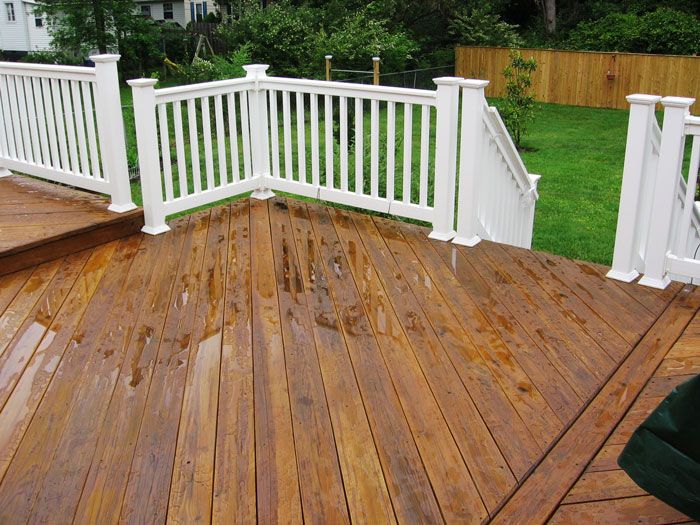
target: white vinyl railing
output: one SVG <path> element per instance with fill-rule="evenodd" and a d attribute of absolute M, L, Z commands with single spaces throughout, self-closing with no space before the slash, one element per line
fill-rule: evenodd
<path fill-rule="evenodd" d="M 131 198 L 126 159 L 126 154 L 117 69 L 118 55 L 101 55 L 92 57 L 95 68 L 0 62 L 0 176 L 9 174 L 11 170 L 110 195 L 111 201 L 110 210 L 120 212 L 135 208 Z"/>
<path fill-rule="evenodd" d="M 631 104 L 630 117 L 613 264 L 608 276 L 628 283 L 643 273 L 640 284 L 663 289 L 673 280 L 687 282 L 700 276 L 700 262 L 697 258 L 700 245 L 700 207 L 695 200 L 700 154 L 700 118 L 691 116 L 688 111 L 695 99 L 642 95 L 632 95 L 626 98 Z M 692 149 L 687 174 L 682 171 L 687 136 L 692 136 Z M 654 110 L 659 101 L 664 108 L 663 131 L 657 125 Z"/>
<path fill-rule="evenodd" d="M 437 78 L 435 91 L 273 77 L 266 76 L 267 65 L 249 65 L 246 78 L 155 90 L 153 79 L 132 80 L 140 169 L 144 199 L 145 231 L 154 234 L 167 231 L 166 216 L 252 190 L 255 198 L 267 198 L 276 190 L 428 222 L 433 226 L 432 238 L 472 243 L 481 238 L 530 247 L 537 177 L 528 175 L 497 113 L 486 105 L 482 87 L 475 90 L 469 81 L 453 77 Z M 465 188 L 457 198 L 457 173 L 460 126 L 460 85 L 471 101 L 462 96 L 460 183 Z M 491 211 L 476 192 L 492 192 Z M 488 145 L 492 153 L 484 156 L 478 148 Z M 476 154 L 465 156 L 476 147 Z"/>

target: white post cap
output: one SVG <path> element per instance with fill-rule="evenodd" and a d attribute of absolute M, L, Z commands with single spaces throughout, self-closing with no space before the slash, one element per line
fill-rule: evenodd
<path fill-rule="evenodd" d="M 477 89 L 481 89 L 487 87 L 491 81 L 486 80 L 474 79 L 464 79 L 459 82 L 460 86 L 466 88 Z"/>
<path fill-rule="evenodd" d="M 258 77 L 266 77 L 266 72 L 269 68 L 269 65 L 265 64 L 250 64 L 242 66 L 247 73 L 247 77 L 257 78 Z"/>
<path fill-rule="evenodd" d="M 129 86 L 134 87 L 141 88 L 154 86 L 158 81 L 158 79 L 145 78 L 136 79 L 128 80 L 127 83 Z"/>
<path fill-rule="evenodd" d="M 664 107 L 685 108 L 689 107 L 695 102 L 694 98 L 677 97 L 669 96 L 661 99 L 661 103 Z"/>
<path fill-rule="evenodd" d="M 660 96 L 644 94 L 631 94 L 626 97 L 626 100 L 631 104 L 655 105 L 663 98 Z"/>
<path fill-rule="evenodd" d="M 98 55 L 94 55 L 89 57 L 89 61 L 90 60 L 95 63 L 104 63 L 115 62 L 119 60 L 121 55 L 117 54 L 100 54 Z"/>
<path fill-rule="evenodd" d="M 328 60 L 330 60 L 334 57 L 331 55 L 325 55 L 325 59 Z"/>
<path fill-rule="evenodd" d="M 374 57 L 371 59 L 375 62 L 379 62 L 380 61 L 380 57 L 375 56 L 376 57 Z"/>
<path fill-rule="evenodd" d="M 434 78 L 433 81 L 436 85 L 457 85 L 462 79 L 462 77 L 449 77 L 445 76 L 447 77 L 442 77 Z"/>

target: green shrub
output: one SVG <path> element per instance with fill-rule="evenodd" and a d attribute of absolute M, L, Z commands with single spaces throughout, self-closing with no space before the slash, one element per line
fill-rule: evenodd
<path fill-rule="evenodd" d="M 333 54 L 335 62 L 345 68 L 371 70 L 371 57 L 381 56 L 384 71 L 403 70 L 419 45 L 400 29 L 390 30 L 387 22 L 380 17 L 373 15 L 369 6 L 360 10 L 335 13 L 335 17 L 327 16 L 325 8 L 306 5 L 296 6 L 284 0 L 269 5 L 263 9 L 257 7 L 249 9 L 237 21 L 219 27 L 218 35 L 233 48 L 248 44 L 252 61 L 271 65 L 271 73 L 284 76 L 312 78 L 323 76 L 323 55 Z"/>
<path fill-rule="evenodd" d="M 174 65 L 177 73 L 183 76 L 186 83 L 195 83 L 244 77 L 245 73 L 242 66 L 252 62 L 248 46 L 244 46 L 226 56 L 215 56 L 208 59 L 195 58 L 191 64 L 185 65 Z"/>
<path fill-rule="evenodd" d="M 28 53 L 20 59 L 21 62 L 42 64 L 63 65 L 82 65 L 83 61 L 80 57 L 59 51 L 34 51 Z"/>
<path fill-rule="evenodd" d="M 448 30 L 456 42 L 463 45 L 488 46 L 519 47 L 523 43 L 517 32 L 518 26 L 509 24 L 501 19 L 499 15 L 492 12 L 488 5 L 483 5 L 472 8 L 464 8 L 454 14 L 454 18 L 450 21 Z"/>
<path fill-rule="evenodd" d="M 239 20 L 219 27 L 218 35 L 234 49 L 249 43 L 252 58 L 254 62 L 270 64 L 276 74 L 300 77 L 309 76 L 314 73 L 313 63 L 315 56 L 315 39 L 320 23 L 317 10 L 304 6 L 296 7 L 285 1 L 271 4 L 263 9 L 253 8 L 244 13 Z"/>
<path fill-rule="evenodd" d="M 690 14 L 672 9 L 662 7 L 644 14 L 626 13 L 613 13 L 594 21 L 581 22 L 571 32 L 565 44 L 567 48 L 588 50 L 690 55 L 700 53 L 700 20 Z"/>
<path fill-rule="evenodd" d="M 401 71 L 405 69 L 414 52 L 418 49 L 418 45 L 405 32 L 398 30 L 390 31 L 385 20 L 374 18 L 365 10 L 360 10 L 339 21 L 327 32 L 323 29 L 318 33 L 315 44 L 317 61 L 321 60 L 324 55 L 328 54 L 333 55 L 342 68 L 365 70 L 371 69 L 371 57 L 380 56 L 383 71 Z M 317 62 L 317 69 L 322 63 Z"/>
<path fill-rule="evenodd" d="M 500 103 L 499 108 L 505 124 L 517 146 L 521 147 L 523 138 L 534 117 L 534 96 L 531 91 L 532 81 L 532 75 L 536 70 L 537 64 L 534 58 L 525 59 L 519 51 L 512 50 L 509 54 L 509 65 L 504 69 L 503 73 L 506 79 L 505 96 Z"/>

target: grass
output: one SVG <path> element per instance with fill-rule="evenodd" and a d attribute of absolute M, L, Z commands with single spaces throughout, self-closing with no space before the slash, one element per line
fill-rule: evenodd
<path fill-rule="evenodd" d="M 626 142 L 628 111 L 577 107 L 549 104 L 538 104 L 535 119 L 524 141 L 525 150 L 522 155 L 529 172 L 541 175 L 534 230 L 533 248 L 573 258 L 610 264 L 612 257 Z M 126 108 L 125 115 L 130 163 L 136 159 L 132 112 Z M 397 140 L 397 187 L 400 187 L 401 147 Z M 365 120 L 365 154 L 369 149 L 369 121 Z M 419 141 L 414 138 L 413 149 L 414 164 L 419 157 Z M 130 106 L 130 90 L 123 91 L 124 106 Z M 401 112 L 397 111 L 397 133 L 402 133 Z M 136 200 L 140 201 L 140 191 L 137 182 L 132 189 Z M 321 149 L 321 173 L 323 174 L 324 153 Z M 350 173 L 352 178 L 354 159 L 350 158 Z M 421 117 L 414 110 L 414 125 Z M 307 114 L 307 149 L 310 144 Z M 385 178 L 384 171 L 380 169 L 381 185 Z M 320 136 L 323 145 L 322 110 Z M 296 141 L 296 128 L 294 124 L 292 140 Z M 430 141 L 434 147 L 434 129 Z M 293 161 L 296 176 L 296 152 Z M 310 150 L 305 156 L 310 163 Z M 369 174 L 369 166 L 365 165 L 365 172 Z M 337 177 L 338 165 L 334 170 Z M 200 158 L 205 159 L 201 151 Z"/>
<path fill-rule="evenodd" d="M 529 172 L 541 174 L 532 248 L 574 258 L 609 264 L 612 258 L 626 142 L 628 111 L 543 104 L 537 106 L 536 117 L 523 144 L 533 151 L 525 151 L 522 155 Z"/>

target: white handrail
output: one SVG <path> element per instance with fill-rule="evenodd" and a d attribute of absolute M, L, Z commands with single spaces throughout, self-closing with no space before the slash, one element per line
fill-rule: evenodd
<path fill-rule="evenodd" d="M 455 235 L 456 175 L 459 133 L 460 78 L 448 77 L 435 79 L 437 89 L 433 91 L 266 76 L 266 65 L 249 65 L 246 78 L 189 85 L 156 90 L 149 79 L 130 81 L 134 96 L 135 115 L 146 222 L 144 231 L 155 234 L 167 230 L 167 215 L 252 190 L 254 198 L 267 198 L 277 190 L 428 222 L 433 225 L 432 238 L 451 240 Z M 490 136 L 504 162 L 489 166 L 510 198 L 494 214 L 504 217 L 488 238 L 529 247 L 531 240 L 537 177 L 528 174 L 499 116 L 489 111 L 462 120 L 462 134 L 473 130 L 478 137 Z M 473 156 L 478 173 L 483 159 L 477 152 Z M 463 215 L 461 194 L 465 191 L 460 188 L 459 215 Z M 483 168 L 475 180 L 487 176 Z M 486 102 L 482 95 L 478 108 Z M 508 218 L 501 212 L 508 207 Z"/>

